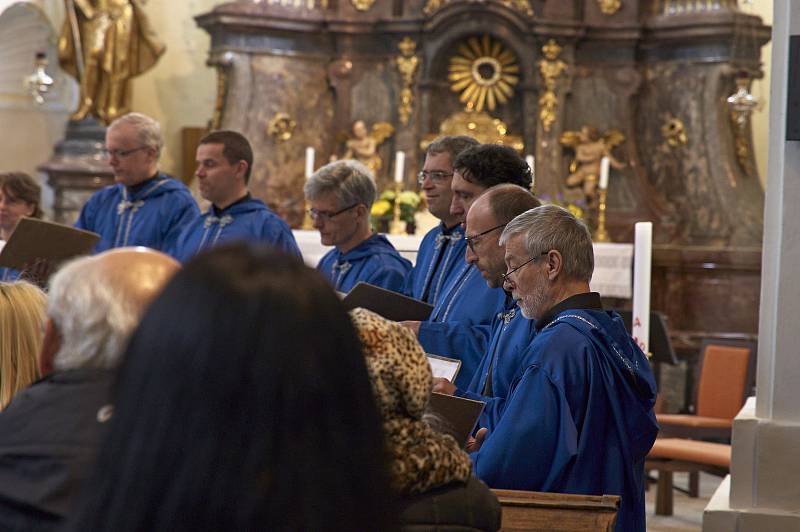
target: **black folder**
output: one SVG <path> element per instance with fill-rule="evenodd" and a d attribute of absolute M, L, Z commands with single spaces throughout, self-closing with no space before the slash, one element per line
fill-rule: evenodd
<path fill-rule="evenodd" d="M 441 431 L 454 437 L 461 446 L 465 446 L 469 437 L 473 432 L 485 405 L 484 402 L 433 392 L 429 404 L 429 410 L 438 416 L 443 423 L 443 427 L 439 427 Z"/>
<path fill-rule="evenodd" d="M 0 266 L 22 270 L 25 265 L 31 265 L 36 259 L 43 259 L 56 264 L 75 257 L 91 253 L 94 247 L 100 238 L 98 234 L 64 225 L 32 218 L 22 218 L 0 253 Z"/>
<path fill-rule="evenodd" d="M 362 282 L 358 282 L 342 300 L 348 310 L 360 307 L 370 310 L 391 321 L 424 321 L 428 319 L 433 309 L 431 305 L 419 300 L 379 287 Z"/>

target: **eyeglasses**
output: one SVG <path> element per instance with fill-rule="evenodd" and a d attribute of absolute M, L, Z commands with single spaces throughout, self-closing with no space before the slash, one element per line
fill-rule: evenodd
<path fill-rule="evenodd" d="M 309 209 L 308 212 L 312 220 L 319 220 L 325 222 L 359 205 L 359 203 L 354 204 L 334 212 L 319 211 L 313 208 Z"/>
<path fill-rule="evenodd" d="M 108 158 L 112 158 L 123 159 L 129 156 L 138 151 L 149 148 L 146 146 L 141 146 L 136 148 L 125 150 L 103 150 L 103 154 Z"/>
<path fill-rule="evenodd" d="M 428 171 L 422 170 L 417 175 L 417 180 L 419 185 L 422 185 L 426 178 L 430 178 L 432 182 L 436 183 L 440 183 L 453 176 L 453 172 L 432 171 Z"/>
<path fill-rule="evenodd" d="M 549 250 L 543 252 L 538 256 L 531 258 L 522 264 L 511 270 L 502 275 L 502 280 L 504 284 L 510 280 L 510 276 L 522 268 L 530 263 L 535 261 L 541 257 L 549 254 Z"/>
<path fill-rule="evenodd" d="M 465 237 L 465 240 L 469 248 L 472 253 L 476 253 L 475 244 L 481 237 L 489 233 L 498 229 L 506 226 L 508 224 L 501 224 L 482 232 L 475 235 Z"/>

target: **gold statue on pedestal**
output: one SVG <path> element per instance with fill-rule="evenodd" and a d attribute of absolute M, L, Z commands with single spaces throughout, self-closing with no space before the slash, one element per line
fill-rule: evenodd
<path fill-rule="evenodd" d="M 358 120 L 353 123 L 352 130 L 352 137 L 345 141 L 345 152 L 342 159 L 356 159 L 370 169 L 375 177 L 378 178 L 378 173 L 382 167 L 382 161 L 377 151 L 378 146 L 394 133 L 394 129 L 392 125 L 386 122 L 379 122 L 374 124 L 370 133 L 367 128 L 363 120 Z"/>
<path fill-rule="evenodd" d="M 611 153 L 612 149 L 623 142 L 625 138 L 621 132 L 615 129 L 611 129 L 601 136 L 597 128 L 590 126 L 583 126 L 580 131 L 565 131 L 560 138 L 560 144 L 574 149 L 575 155 L 569 167 L 570 174 L 566 179 L 566 185 L 573 188 L 580 187 L 588 206 L 593 208 L 597 203 L 597 188 L 600 175 L 601 158 L 608 156 L 611 167 L 618 169 L 624 168 L 625 164 L 615 159 Z"/>
<path fill-rule="evenodd" d="M 70 119 L 80 120 L 91 114 L 107 124 L 129 111 L 129 80 L 152 67 L 165 50 L 165 46 L 154 33 L 142 8 L 145 0 L 66 0 L 66 18 L 58 43 L 60 64 L 63 69 L 77 79 L 80 85 L 80 106 Z"/>

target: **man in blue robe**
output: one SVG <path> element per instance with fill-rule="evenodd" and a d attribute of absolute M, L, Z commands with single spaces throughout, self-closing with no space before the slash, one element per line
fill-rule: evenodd
<path fill-rule="evenodd" d="M 506 399 L 513 381 L 522 367 L 522 359 L 535 336 L 535 322 L 524 318 L 510 294 L 506 294 L 505 305 L 502 312 L 496 315 L 491 325 L 491 333 L 487 349 L 479 363 L 472 379 L 467 386 L 458 387 L 443 379 L 436 379 L 434 391 L 485 402 L 489 404 L 498 399 Z M 515 217 L 541 204 L 528 190 L 515 185 L 503 184 L 491 188 L 473 203 L 467 215 L 465 227 L 467 244 L 466 259 L 478 269 L 489 288 L 501 288 L 505 271 L 504 247 L 499 245 L 499 237 L 504 227 Z M 490 420 L 481 418 L 480 426 L 487 426 Z M 491 413 L 493 408 L 485 408 L 486 414 Z"/>
<path fill-rule="evenodd" d="M 331 283 L 337 291 L 348 292 L 361 281 L 394 291 L 401 291 L 406 276 L 411 268 L 411 263 L 399 254 L 385 236 L 373 233 L 370 224 L 370 209 L 376 197 L 376 187 L 370 171 L 362 164 L 352 160 L 345 160 L 331 163 L 319 169 L 307 181 L 304 188 L 305 195 L 310 204 L 310 214 L 315 228 L 319 231 L 322 245 L 336 246 L 322 257 L 317 268 Z"/>
<path fill-rule="evenodd" d="M 138 113 L 129 113 L 112 122 L 106 133 L 106 148 L 111 166 L 115 176 L 116 184 L 105 187 L 94 194 L 83 207 L 75 227 L 99 233 L 101 237 L 95 248 L 96 252 L 122 246 L 144 246 L 166 252 L 173 247 L 183 227 L 200 213 L 187 187 L 180 182 L 158 171 L 158 160 L 164 143 L 159 124 L 151 118 Z"/>
<path fill-rule="evenodd" d="M 189 223 L 182 232 L 171 254 L 181 262 L 185 262 L 200 252 L 223 242 L 241 241 L 260 242 L 282 249 L 299 257 L 300 253 L 289 226 L 260 200 L 252 197 L 247 188 L 253 164 L 253 153 L 249 141 L 237 131 L 222 130 L 211 132 L 200 140 L 196 154 L 197 168 L 195 174 L 201 196 L 212 204 L 209 210 Z"/>
<path fill-rule="evenodd" d="M 463 216 L 450 214 L 452 195 L 453 162 L 458 155 L 467 148 L 478 145 L 478 141 L 468 136 L 446 136 L 435 139 L 428 147 L 423 168 L 418 175 L 418 182 L 431 214 L 442 221 L 425 235 L 420 244 L 415 265 L 405 280 L 404 293 L 409 296 L 436 305 L 444 287 L 463 267 L 463 258 L 466 247 L 462 225 Z"/>
<path fill-rule="evenodd" d="M 609 494 L 621 496 L 616 531 L 645 531 L 644 487 L 644 460 L 659 431 L 652 410 L 657 389 L 649 363 L 623 326 L 622 320 L 616 313 L 603 311 L 599 295 L 588 290 L 594 264 L 591 237 L 585 225 L 564 209 L 548 204 L 520 215 L 507 225 L 499 241 L 505 245 L 505 288 L 511 291 L 525 317 L 536 320 L 536 336 L 524 358 L 524 368 L 514 381 L 507 399 L 494 405 L 496 410 L 493 424 L 480 430 L 471 446 L 475 473 L 491 487 L 594 495 Z"/>
<path fill-rule="evenodd" d="M 423 322 L 405 322 L 416 334 L 426 352 L 461 359 L 462 365 L 455 383 L 459 387 L 465 387 L 470 383 L 480 361 L 487 349 L 493 321 L 498 313 L 504 312 L 506 296 L 502 289 L 488 287 L 480 272 L 473 264 L 463 261 L 446 285 L 428 320 Z M 473 202 L 489 188 L 502 183 L 514 184 L 529 190 L 531 182 L 531 172 L 526 162 L 510 147 L 486 144 L 469 148 L 458 155 L 454 163 L 454 173 L 451 185 L 453 194 L 450 211 L 453 216 L 465 218 Z"/>

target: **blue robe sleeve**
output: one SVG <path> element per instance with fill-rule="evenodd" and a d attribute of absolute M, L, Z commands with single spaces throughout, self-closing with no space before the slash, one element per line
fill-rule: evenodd
<path fill-rule="evenodd" d="M 369 276 L 365 281 L 370 284 L 394 291 L 400 291 L 405 281 L 405 277 L 410 268 L 410 263 L 401 257 L 400 260 L 388 260 L 378 266 Z"/>
<path fill-rule="evenodd" d="M 175 195 L 176 204 L 173 208 L 174 212 L 168 223 L 168 228 L 163 238 L 162 249 L 166 252 L 176 249 L 179 237 L 185 228 L 196 218 L 200 216 L 200 213 L 196 203 L 187 191 Z"/>
<path fill-rule="evenodd" d="M 279 249 L 297 257 L 301 257 L 301 252 L 291 231 L 288 227 L 282 227 L 278 227 L 266 228 L 265 235 L 263 235 L 263 239 L 269 242 Z"/>
<path fill-rule="evenodd" d="M 93 231 L 95 226 L 95 214 L 97 202 L 95 200 L 95 196 L 92 196 L 84 205 L 80 212 L 79 216 L 74 225 L 75 228 Z"/>
<path fill-rule="evenodd" d="M 490 431 L 478 452 L 471 454 L 476 475 L 493 488 L 547 491 L 565 474 L 577 454 L 577 431 L 564 393 L 545 371 L 537 366 L 531 366 L 525 372 L 515 387 L 496 426 Z"/>
<path fill-rule="evenodd" d="M 488 347 L 488 343 L 492 332 L 492 324 L 464 324 L 460 322 L 434 322 L 426 321 L 420 323 L 418 338 L 425 351 L 429 353 L 458 359 L 462 361 L 462 366 L 456 379 L 456 386 L 466 388 L 480 364 L 482 358 Z"/>

